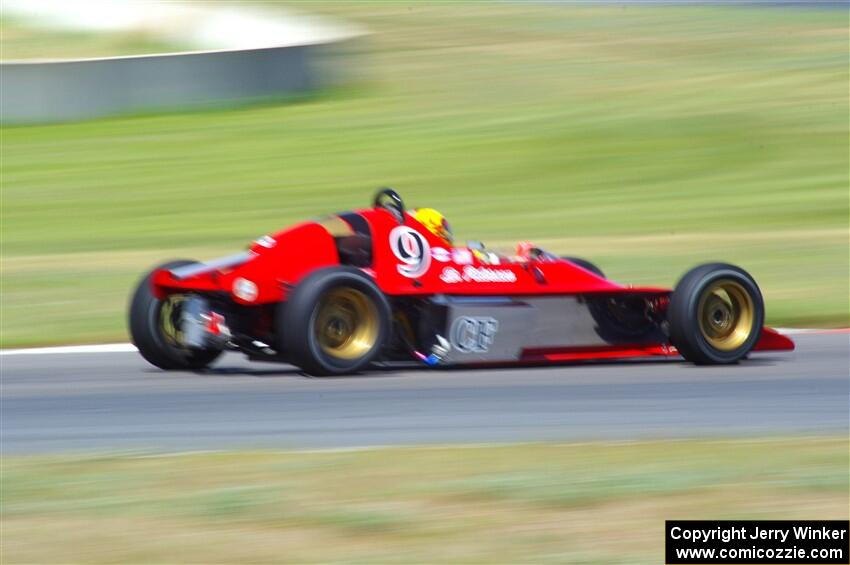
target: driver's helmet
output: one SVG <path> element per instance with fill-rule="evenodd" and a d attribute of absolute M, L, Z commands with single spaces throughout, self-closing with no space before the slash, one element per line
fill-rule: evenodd
<path fill-rule="evenodd" d="M 445 217 L 439 211 L 429 208 L 420 208 L 414 211 L 414 218 L 435 235 L 443 240 L 449 245 L 453 245 L 453 234 L 449 224 Z"/>

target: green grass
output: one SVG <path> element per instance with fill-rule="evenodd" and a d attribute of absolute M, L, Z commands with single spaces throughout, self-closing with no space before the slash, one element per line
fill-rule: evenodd
<path fill-rule="evenodd" d="M 141 273 L 161 260 L 182 256 L 204 259 L 236 250 L 255 237 L 315 214 L 366 205 L 377 185 L 394 185 L 412 206 L 430 205 L 447 213 L 459 237 L 510 245 L 518 239 L 538 240 L 558 251 L 594 259 L 614 280 L 668 285 L 695 263 L 721 259 L 737 262 L 754 274 L 766 296 L 768 322 L 782 325 L 847 326 L 849 313 L 848 214 L 848 22 L 843 11 L 774 8 L 499 4 L 301 3 L 302 8 L 359 22 L 374 33 L 349 55 L 357 86 L 291 104 L 275 103 L 229 110 L 151 115 L 58 125 L 2 129 L 2 346 L 125 339 L 126 296 Z"/>
<path fill-rule="evenodd" d="M 55 59 L 71 59 L 105 57 L 159 53 L 166 53 L 186 49 L 157 38 L 143 31 L 135 32 L 97 33 L 66 30 L 50 30 L 31 25 L 25 21 L 3 17 L 0 21 L 0 60 Z"/>
<path fill-rule="evenodd" d="M 2 463 L 2 505 L 3 543 L 0 557 L 4 563 L 97 562 L 353 562 L 478 562 L 661 563 L 664 519 L 846 519 L 848 515 L 848 438 L 799 438 L 761 440 L 699 440 L 629 443 L 552 444 L 443 448 L 401 448 L 343 452 L 254 452 L 148 456 L 4 457 Z"/>

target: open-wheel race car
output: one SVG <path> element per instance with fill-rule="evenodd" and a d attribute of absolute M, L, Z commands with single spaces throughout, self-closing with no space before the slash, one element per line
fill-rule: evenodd
<path fill-rule="evenodd" d="M 680 355 L 697 364 L 736 363 L 753 351 L 793 350 L 793 341 L 764 326 L 764 304 L 757 282 L 742 269 L 722 262 L 700 265 L 687 272 L 673 289 L 627 286 L 608 280 L 598 268 L 584 259 L 558 256 L 528 243 L 520 244 L 515 256 L 496 255 L 476 243 L 455 247 L 447 234 L 428 226 L 419 214 L 407 211 L 401 198 L 392 189 L 382 189 L 370 209 L 333 214 L 257 239 L 246 252 L 207 262 L 173 261 L 157 267 L 141 281 L 131 301 L 129 320 L 131 337 L 144 359 L 165 370 L 199 370 L 211 363 L 225 350 L 241 351 L 252 359 L 290 363 L 313 375 L 350 374 L 379 361 L 416 360 L 428 365 L 534 364 L 567 361 Z"/>

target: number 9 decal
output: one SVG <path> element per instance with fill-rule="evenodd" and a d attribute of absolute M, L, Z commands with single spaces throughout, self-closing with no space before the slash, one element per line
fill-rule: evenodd
<path fill-rule="evenodd" d="M 431 261 L 429 244 L 422 235 L 412 228 L 405 226 L 397 226 L 390 233 L 390 244 L 394 255 L 402 263 L 396 266 L 399 273 L 408 278 L 416 278 L 427 272 Z"/>

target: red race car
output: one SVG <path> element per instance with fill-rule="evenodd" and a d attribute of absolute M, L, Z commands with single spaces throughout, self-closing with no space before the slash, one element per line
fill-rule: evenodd
<path fill-rule="evenodd" d="M 596 266 L 582 259 L 558 256 L 529 244 L 520 244 L 516 257 L 503 257 L 487 251 L 479 244 L 453 246 L 417 220 L 394 190 L 380 190 L 371 209 L 329 215 L 258 239 L 243 253 L 208 262 L 174 261 L 158 266 L 141 281 L 132 299 L 129 318 L 131 338 L 145 360 L 165 370 L 201 370 L 226 350 L 239 350 L 255 360 L 289 362 L 314 375 L 352 374 L 377 361 L 416 360 L 428 365 L 468 365 L 561 362 L 565 361 L 679 355 L 697 364 L 735 363 L 754 351 L 793 350 L 793 341 L 764 326 L 764 302 L 756 282 L 742 268 L 716 262 L 697 266 L 685 274 L 674 289 L 627 286 L 608 280 Z"/>

